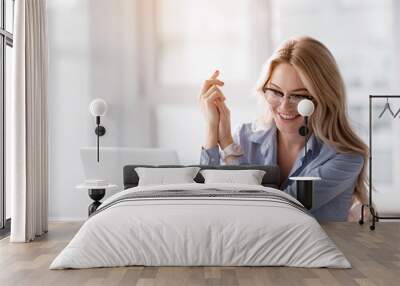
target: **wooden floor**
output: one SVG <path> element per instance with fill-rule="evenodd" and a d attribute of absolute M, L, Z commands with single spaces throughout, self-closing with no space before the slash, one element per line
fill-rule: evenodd
<path fill-rule="evenodd" d="M 48 270 L 49 265 L 54 258 L 59 253 L 80 227 L 80 223 L 51 223 L 49 233 L 43 237 L 31 243 L 23 244 L 10 244 L 7 238 L 0 241 L 0 286 L 13 285 L 66 285 L 70 286 L 79 285 L 165 285 L 169 286 L 192 285 L 313 285 L 400 285 L 400 222 L 379 222 L 374 232 L 369 230 L 368 225 L 360 226 L 354 223 L 335 223 L 322 225 L 329 235 L 352 263 L 353 268 L 348 270 L 332 269 L 312 269 L 281 267 L 129 267 L 76 270 Z"/>

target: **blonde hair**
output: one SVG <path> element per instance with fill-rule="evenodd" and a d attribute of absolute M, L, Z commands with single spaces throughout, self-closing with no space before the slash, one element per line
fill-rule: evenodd
<path fill-rule="evenodd" d="M 334 148 L 337 152 L 344 153 L 357 153 L 362 155 L 364 159 L 364 164 L 358 177 L 353 195 L 353 203 L 358 202 L 366 203 L 367 199 L 366 191 L 367 175 L 366 163 L 368 159 L 369 150 L 367 146 L 353 130 L 349 123 L 347 110 L 345 86 L 334 57 L 327 48 L 321 42 L 309 37 L 300 37 L 302 38 L 292 39 L 283 43 L 266 63 L 257 84 L 257 92 L 262 93 L 265 85 L 270 79 L 273 71 L 276 66 L 282 63 L 290 64 L 296 69 L 307 89 L 314 98 L 315 110 L 309 121 L 311 129 L 314 133 L 316 137 Z M 263 119 L 266 124 L 273 118 L 270 115 Z"/>

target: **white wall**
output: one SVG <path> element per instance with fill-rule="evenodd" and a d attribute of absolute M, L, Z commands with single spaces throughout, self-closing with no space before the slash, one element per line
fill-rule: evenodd
<path fill-rule="evenodd" d="M 49 70 L 49 99 L 48 103 L 49 117 L 50 172 L 49 199 L 49 219 L 84 219 L 87 215 L 87 207 L 91 202 L 86 191 L 77 191 L 74 186 L 83 181 L 83 170 L 78 149 L 83 146 L 94 146 L 97 141 L 94 132 L 95 124 L 94 118 L 89 114 L 88 107 L 91 100 L 98 97 L 107 100 L 110 110 L 101 123 L 107 128 L 106 135 L 101 138 L 101 145 L 108 146 L 150 147 L 152 140 L 151 133 L 147 132 L 150 120 L 150 110 L 138 94 L 135 41 L 135 1 L 127 0 L 112 1 L 102 0 L 48 0 L 49 55 L 50 59 Z"/>
<path fill-rule="evenodd" d="M 139 36 L 137 31 L 148 31 L 142 28 L 152 24 L 152 19 L 142 13 L 137 13 L 137 7 L 148 6 L 147 0 L 48 0 L 49 48 L 50 55 L 49 78 L 50 188 L 49 199 L 49 218 L 54 219 L 84 219 L 87 215 L 87 207 L 91 202 L 86 191 L 77 191 L 74 186 L 84 179 L 79 153 L 80 146 L 95 146 L 94 121 L 87 110 L 91 100 L 98 97 L 105 99 L 109 105 L 109 112 L 101 122 L 107 129 L 107 133 L 101 140 L 102 146 L 138 147 L 157 147 L 177 149 L 183 164 L 198 163 L 201 144 L 205 141 L 203 120 L 196 103 L 197 89 L 190 88 L 185 94 L 189 97 L 174 98 L 171 90 L 159 88 L 160 94 L 143 84 L 153 70 L 143 64 L 147 61 L 154 61 L 154 47 L 142 44 L 152 38 L 152 33 L 143 33 Z M 254 119 L 260 112 L 254 99 L 235 99 L 231 103 L 230 91 L 226 90 L 232 112 L 232 126 Z M 400 5 L 396 4 L 394 8 L 395 29 L 398 28 Z M 263 57 L 269 47 L 261 42 L 257 44 Z M 400 45 L 398 36 L 395 40 L 396 47 Z M 395 57 L 398 63 L 400 57 Z M 260 18 L 265 19 L 265 14 Z"/>
<path fill-rule="evenodd" d="M 116 1 L 98 0 L 48 0 L 49 51 L 50 55 L 49 78 L 49 128 L 50 160 L 49 217 L 53 220 L 81 220 L 87 218 L 87 207 L 91 202 L 85 190 L 76 190 L 75 186 L 85 180 L 79 151 L 80 147 L 96 145 L 94 118 L 88 113 L 88 106 L 91 100 L 99 97 L 105 99 L 109 106 L 108 113 L 102 121 L 107 130 L 105 136 L 101 138 L 101 146 L 130 147 L 158 147 L 178 150 L 182 164 L 195 164 L 199 162 L 200 148 L 204 141 L 204 129 L 202 116 L 197 105 L 197 88 L 193 89 L 193 98 L 188 105 L 176 101 L 168 104 L 152 101 L 152 107 L 146 101 L 143 95 L 145 91 L 140 79 L 146 74 L 141 65 L 140 38 L 138 37 L 137 0 L 120 0 Z M 233 125 L 254 118 L 254 105 L 250 104 L 246 109 L 242 104 L 232 108 Z"/>

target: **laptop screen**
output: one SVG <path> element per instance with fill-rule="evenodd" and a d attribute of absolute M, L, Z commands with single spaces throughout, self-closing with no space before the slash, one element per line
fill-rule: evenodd
<path fill-rule="evenodd" d="M 126 165 L 132 165 L 145 164 L 151 165 L 174 164 L 180 164 L 176 150 L 174 150 L 143 148 L 128 148 L 106 147 L 100 147 L 99 162 L 97 162 L 97 147 L 84 147 L 79 150 L 84 170 L 85 179 L 90 180 L 100 179 L 105 181 L 109 184 L 114 184 L 118 185 L 118 190 L 123 190 L 123 167 Z"/>

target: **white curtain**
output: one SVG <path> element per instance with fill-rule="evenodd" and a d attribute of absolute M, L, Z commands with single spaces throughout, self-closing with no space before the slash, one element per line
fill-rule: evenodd
<path fill-rule="evenodd" d="M 14 49 L 13 91 L 11 96 L 10 129 L 11 142 L 10 151 L 10 159 L 11 215 L 11 231 L 10 242 L 25 242 L 30 241 L 46 232 L 48 228 L 48 164 L 47 107 L 47 96 L 48 60 L 46 0 L 15 0 L 14 35 Z"/>

